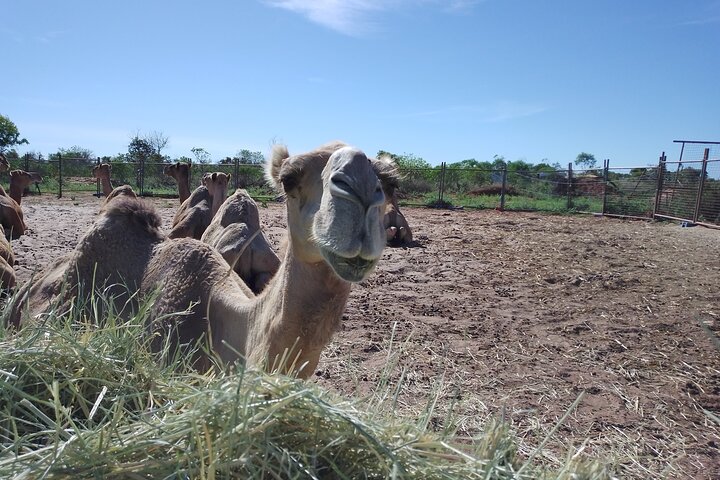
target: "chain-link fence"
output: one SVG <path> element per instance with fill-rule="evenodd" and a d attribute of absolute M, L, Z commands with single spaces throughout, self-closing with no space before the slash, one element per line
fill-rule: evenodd
<path fill-rule="evenodd" d="M 683 141 L 679 161 L 668 161 L 663 152 L 657 167 L 612 168 L 606 159 L 601 169 L 573 170 L 571 163 L 566 169 L 515 170 L 511 168 L 495 169 L 455 168 L 444 163 L 436 167 L 401 170 L 402 178 L 398 194 L 401 205 L 479 208 L 506 210 L 565 212 L 571 211 L 644 218 L 667 218 L 715 226 L 720 225 L 720 143 Z M 65 158 L 57 155 L 44 162 L 28 157 L 11 160 L 11 167 L 41 173 L 43 181 L 36 189 L 61 195 L 77 192 L 101 192 L 100 182 L 92 176 L 92 169 L 101 159 Z M 110 162 L 112 186 L 130 184 L 140 195 L 173 197 L 178 194 L 175 180 L 162 172 L 169 163 L 155 162 Z M 230 187 L 247 189 L 253 197 L 264 201 L 278 196 L 266 183 L 263 165 L 241 163 L 237 160 L 227 163 L 191 164 L 190 183 L 191 189 L 198 185 L 204 173 L 220 171 L 231 175 Z"/>
<path fill-rule="evenodd" d="M 681 152 L 678 161 L 668 161 L 663 153 L 660 163 L 662 174 L 656 188 L 656 199 L 654 213 L 655 217 L 666 218 L 710 225 L 720 225 L 720 142 L 675 141 L 681 144 Z"/>

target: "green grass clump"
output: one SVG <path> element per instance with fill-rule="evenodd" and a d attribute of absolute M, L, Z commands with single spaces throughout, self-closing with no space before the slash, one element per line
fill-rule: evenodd
<path fill-rule="evenodd" d="M 393 417 L 378 401 L 339 398 L 311 383 L 243 368 L 215 368 L 205 374 L 192 371 L 182 356 L 163 359 L 149 352 L 144 332 L 145 312 L 124 320 L 103 308 L 71 309 L 65 314 L 51 314 L 42 322 L 2 336 L 0 354 L 0 478 L 263 478 L 284 479 L 307 478 L 487 479 L 536 478 L 599 479 L 610 478 L 602 466 L 569 462 L 561 472 L 546 472 L 517 459 L 515 444 L 506 424 L 491 424 L 483 436 L 460 446 L 448 432 L 440 434 L 427 430 L 427 422 Z M 399 386 L 385 385 L 390 400 Z M 88 312 L 105 311 L 102 318 L 88 318 Z M 94 298 L 89 301 L 108 304 L 107 299 Z"/>

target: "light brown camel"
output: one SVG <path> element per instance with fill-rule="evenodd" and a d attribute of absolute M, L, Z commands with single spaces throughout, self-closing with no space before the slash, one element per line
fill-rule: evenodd
<path fill-rule="evenodd" d="M 199 240 L 209 225 L 214 215 L 227 197 L 227 186 L 231 176 L 220 172 L 205 173 L 202 179 L 202 185 L 194 190 L 190 196 L 180 207 L 174 217 L 169 238 L 176 238 L 191 237 Z"/>
<path fill-rule="evenodd" d="M 10 178 L 9 196 L 19 205 L 21 204 L 22 194 L 26 187 L 33 183 L 38 183 L 43 181 L 42 176 L 36 172 L 27 172 L 23 170 L 13 170 L 9 172 Z"/>
<path fill-rule="evenodd" d="M 289 241 L 279 270 L 261 294 L 254 295 L 216 250 L 204 243 L 188 238 L 164 240 L 159 232 L 159 218 L 142 200 L 120 196 L 109 202 L 108 207 L 82 239 L 74 252 L 57 261 L 31 286 L 24 286 L 16 299 L 12 323 L 18 326 L 46 310 L 50 302 L 62 289 L 63 283 L 88 287 L 94 277 L 98 283 L 113 285 L 120 281 L 132 288 L 139 284 L 139 296 L 157 294 L 150 312 L 153 319 L 148 327 L 156 350 L 167 344 L 170 349 L 208 339 L 213 352 L 224 362 L 231 363 L 242 359 L 253 365 L 295 373 L 306 379 L 313 373 L 323 349 L 340 323 L 352 282 L 360 282 L 371 273 L 379 260 L 386 242 L 383 220 L 386 185 L 397 181 L 395 165 L 384 160 L 368 159 L 362 151 L 336 142 L 305 154 L 290 157 L 285 146 L 275 146 L 267 170 L 269 180 L 286 194 Z M 210 359 L 201 352 L 196 358 L 196 368 L 207 368 Z"/>
<path fill-rule="evenodd" d="M 186 163 L 176 162 L 176 163 L 165 166 L 163 170 L 163 173 L 175 179 L 178 188 L 179 200 L 181 204 L 190 197 L 190 164 Z"/>
<path fill-rule="evenodd" d="M 397 195 L 395 191 L 391 196 L 384 215 L 384 226 L 386 230 L 388 245 L 395 246 L 401 246 L 413 244 L 412 232 L 405 217 L 399 209 Z"/>
<path fill-rule="evenodd" d="M 280 260 L 261 231 L 258 206 L 244 189 L 238 189 L 233 195 L 229 196 L 221 206 L 207 229 L 202 236 L 201 240 L 215 248 L 256 295 L 262 291 L 279 268 Z"/>
<path fill-rule="evenodd" d="M 9 241 L 5 237 L 4 235 L 0 235 L 0 289 L 5 290 L 14 288 L 16 284 L 16 279 L 14 269 L 14 265 L 15 261 L 13 252 Z"/>
<path fill-rule="evenodd" d="M 4 188 L 0 184 L 0 224 L 3 228 L 6 239 L 16 239 L 25 233 L 26 225 L 24 222 L 23 213 L 21 206 L 7 194 Z"/>
<path fill-rule="evenodd" d="M 100 180 L 103 193 L 104 196 L 107 197 L 112 193 L 113 187 L 111 181 L 111 177 L 112 165 L 105 163 L 94 165 L 91 172 L 96 179 Z"/>

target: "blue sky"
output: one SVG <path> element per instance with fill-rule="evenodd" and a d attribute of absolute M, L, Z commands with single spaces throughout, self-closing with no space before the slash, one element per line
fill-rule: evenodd
<path fill-rule="evenodd" d="M 309 150 L 329 140 L 341 139 L 374 154 L 381 149 L 396 153 L 412 153 L 434 164 L 468 159 L 491 160 L 495 154 L 511 160 L 568 164 L 583 150 L 618 167 L 655 164 L 662 150 L 676 157 L 675 139 L 720 141 L 720 0 L 609 0 L 483 0 L 282 0 L 194 1 L 0 0 L 4 20 L 0 26 L 4 68 L 0 80 L 0 113 L 9 117 L 31 143 L 17 150 L 48 153 L 78 145 L 100 156 L 126 152 L 129 139 L 136 133 L 162 132 L 170 141 L 163 154 L 192 157 L 191 147 L 205 148 L 216 160 L 245 148 L 267 152 L 273 142 L 287 143 L 291 153 Z"/>

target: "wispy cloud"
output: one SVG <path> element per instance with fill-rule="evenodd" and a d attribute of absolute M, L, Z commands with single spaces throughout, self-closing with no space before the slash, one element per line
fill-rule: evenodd
<path fill-rule="evenodd" d="M 450 106 L 438 109 L 422 111 L 407 114 L 402 116 L 408 118 L 457 118 L 472 115 L 475 120 L 487 123 L 499 123 L 540 114 L 550 109 L 545 106 L 537 104 L 525 104 L 509 101 L 499 101 L 491 105 L 462 105 Z"/>
<path fill-rule="evenodd" d="M 51 43 L 56 39 L 62 36 L 68 32 L 66 31 L 59 30 L 57 31 L 50 31 L 42 33 L 34 38 L 37 42 L 46 44 Z"/>
<path fill-rule="evenodd" d="M 464 11 L 485 0 L 263 0 L 267 5 L 291 11 L 304 16 L 311 21 L 346 35 L 359 36 L 372 31 L 376 28 L 376 19 L 378 14 L 387 11 L 418 7 L 431 7 L 452 12 Z"/>
<path fill-rule="evenodd" d="M 681 23 L 681 25 L 686 26 L 694 26 L 714 24 L 720 23 L 720 15 L 715 15 L 717 16 L 712 16 L 704 18 L 689 20 Z"/>

